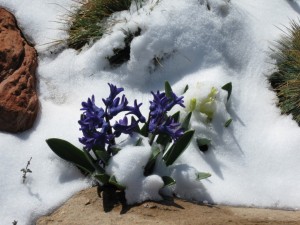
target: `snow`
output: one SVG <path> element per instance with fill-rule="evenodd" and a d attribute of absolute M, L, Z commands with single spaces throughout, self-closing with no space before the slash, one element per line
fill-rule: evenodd
<path fill-rule="evenodd" d="M 125 195 L 128 204 L 140 203 L 141 202 L 149 199 L 156 200 L 162 200 L 162 198 L 159 194 L 159 190 L 163 187 L 164 183 L 161 177 L 157 175 L 152 175 L 145 177 L 143 173 L 146 165 L 151 154 L 151 147 L 148 143 L 146 146 L 134 146 L 130 145 L 125 147 L 114 157 L 111 160 L 108 167 L 106 169 L 107 174 L 114 175 L 119 183 L 126 187 L 125 191 Z"/>
<path fill-rule="evenodd" d="M 53 137 L 62 138 L 80 147 L 78 123 L 81 102 L 94 94 L 99 105 L 102 97 L 108 96 L 108 82 L 124 87 L 126 95 L 131 103 L 135 99 L 143 103 L 142 111 L 146 116 L 151 96 L 150 91 L 162 90 L 164 81 L 168 80 L 176 93 L 180 94 L 187 83 L 190 88 L 186 95 L 186 105 L 193 96 L 200 101 L 207 97 L 213 86 L 218 90 L 215 101 L 213 121 L 207 122 L 204 114 L 194 113 L 191 123 L 192 128 L 196 130 L 195 137 L 206 137 L 212 140 L 210 150 L 206 153 L 200 152 L 194 140 L 186 151 L 167 172 L 177 179 L 177 184 L 165 192 L 173 191 L 179 196 L 187 199 L 224 204 L 263 207 L 300 209 L 300 150 L 300 128 L 290 116 L 280 115 L 280 111 L 276 106 L 276 95 L 271 89 L 266 77 L 274 68 L 269 49 L 282 33 L 281 29 L 289 25 L 290 19 L 297 19 L 300 12 L 299 2 L 286 0 L 231 0 L 230 5 L 221 0 L 210 0 L 211 10 L 197 0 L 182 1 L 162 0 L 158 2 L 149 0 L 143 8 L 137 11 L 133 6 L 130 12 L 122 12 L 115 16 L 117 22 L 103 38 L 79 53 L 71 49 L 63 49 L 63 44 L 53 47 L 48 44 L 55 40 L 64 40 L 67 36 L 67 24 L 53 22 L 67 19 L 68 12 L 74 8 L 74 0 L 33 0 L 29 3 L 21 0 L 0 0 L 0 5 L 6 7 L 15 14 L 24 33 L 37 47 L 39 54 L 39 65 L 37 73 L 41 110 L 33 129 L 16 135 L 0 133 L 1 158 L 0 173 L 0 216 L 2 224 L 10 224 L 15 219 L 21 224 L 31 224 L 40 216 L 49 213 L 76 192 L 90 186 L 90 180 L 83 177 L 77 169 L 57 157 L 45 143 L 45 139 Z M 115 158 L 109 168 L 125 185 L 138 184 L 125 194 L 130 202 L 139 202 L 149 198 L 158 199 L 157 190 L 163 185 L 158 175 L 145 178 L 138 168 L 144 165 L 149 153 L 149 146 L 132 148 L 126 147 Z M 106 58 L 113 54 L 113 49 L 123 45 L 124 34 L 121 29 L 136 31 L 140 26 L 142 33 L 132 41 L 130 60 L 119 68 L 111 69 Z M 32 158 L 29 168 L 33 171 L 22 184 L 22 170 L 31 156 Z M 213 176 L 200 182 L 194 180 L 195 171 L 208 172 Z M 232 82 L 233 92 L 228 103 L 226 92 L 220 88 L 228 82 Z M 234 120 L 227 129 L 223 125 L 229 117 Z M 156 67 L 153 62 L 156 57 L 160 61 Z M 126 177 L 125 170 L 133 174 Z M 118 170 L 117 166 L 121 166 L 125 171 Z"/>

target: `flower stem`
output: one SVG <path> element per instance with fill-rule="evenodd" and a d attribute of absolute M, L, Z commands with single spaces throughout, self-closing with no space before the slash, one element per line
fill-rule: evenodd
<path fill-rule="evenodd" d="M 151 136 L 150 137 L 149 142 L 149 143 L 151 147 L 156 136 L 156 134 L 154 133 L 149 135 Z"/>
<path fill-rule="evenodd" d="M 110 118 L 109 120 L 107 113 L 107 108 L 106 106 L 105 113 L 105 119 L 108 124 L 108 129 L 107 131 L 108 135 L 112 135 L 113 134 L 112 129 L 110 122 Z M 115 138 L 114 138 L 110 140 L 110 145 L 109 143 L 107 151 L 110 156 L 112 152 L 111 147 L 112 146 L 116 145 Z"/>

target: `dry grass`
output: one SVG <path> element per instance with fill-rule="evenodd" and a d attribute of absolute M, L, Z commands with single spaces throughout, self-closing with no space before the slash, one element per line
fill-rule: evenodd
<path fill-rule="evenodd" d="M 85 44 L 93 42 L 101 38 L 105 31 L 105 20 L 109 17 L 114 13 L 129 9 L 131 4 L 132 0 L 90 0 L 86 2 L 80 2 L 81 6 L 79 10 L 72 14 L 70 22 L 71 26 L 69 32 L 69 37 L 67 41 L 69 47 L 76 49 L 82 48 Z"/>
<path fill-rule="evenodd" d="M 277 43 L 276 47 L 273 49 L 274 53 L 274 58 L 276 59 L 277 71 L 272 74 L 269 79 L 273 88 L 277 93 L 279 100 L 278 104 L 284 114 L 292 114 L 294 121 L 295 119 L 300 126 L 300 26 L 298 22 L 292 21 L 290 26 L 284 34 L 284 35 Z"/>

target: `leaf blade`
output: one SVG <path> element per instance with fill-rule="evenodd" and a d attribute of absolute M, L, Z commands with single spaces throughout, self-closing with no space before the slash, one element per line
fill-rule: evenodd
<path fill-rule="evenodd" d="M 165 162 L 167 166 L 169 166 L 173 164 L 176 160 L 184 151 L 188 146 L 193 136 L 195 131 L 193 130 L 189 130 L 184 133 L 165 153 L 163 157 L 163 159 Z"/>
<path fill-rule="evenodd" d="M 205 179 L 212 176 L 211 175 L 210 173 L 199 172 L 197 173 L 196 174 L 196 180 L 201 181 L 199 180 Z"/>
<path fill-rule="evenodd" d="M 109 179 L 109 183 L 115 186 L 119 189 L 122 190 L 126 189 L 126 187 L 117 182 L 116 178 L 113 174 Z"/>
<path fill-rule="evenodd" d="M 149 160 L 144 169 L 144 176 L 148 176 L 148 175 L 152 174 L 155 164 L 157 158 L 160 153 L 160 151 L 159 147 L 155 146 L 157 147 L 152 147 L 152 152 Z"/>
<path fill-rule="evenodd" d="M 166 187 L 176 184 L 176 181 L 171 177 L 167 176 L 163 176 L 162 179 L 164 183 L 164 186 L 162 187 Z"/>
<path fill-rule="evenodd" d="M 95 169 L 91 164 L 86 158 L 83 151 L 82 151 L 70 143 L 64 140 L 56 138 L 50 138 L 52 139 L 47 139 L 46 142 L 53 152 L 61 158 L 65 160 L 73 163 L 82 168 L 90 173 L 93 173 Z"/>
<path fill-rule="evenodd" d="M 102 160 L 105 164 L 106 165 L 107 165 L 110 158 L 110 155 L 104 150 L 95 150 L 95 152 L 96 156 Z"/>
<path fill-rule="evenodd" d="M 94 174 L 93 177 L 97 180 L 99 181 L 104 185 L 108 183 L 110 178 L 109 175 L 108 175 L 104 173 L 96 173 L 98 174 Z"/>
<path fill-rule="evenodd" d="M 173 92 L 171 86 L 167 80 L 165 83 L 165 93 L 168 98 L 173 98 L 172 94 Z"/>
<path fill-rule="evenodd" d="M 183 91 L 183 93 L 184 95 L 189 88 L 189 85 L 186 85 Z"/>
<path fill-rule="evenodd" d="M 190 111 L 184 119 L 182 123 L 181 124 L 181 129 L 182 127 L 184 131 L 187 131 L 189 127 L 190 121 L 192 115 L 192 111 L 191 113 Z"/>
<path fill-rule="evenodd" d="M 211 144 L 211 140 L 206 138 L 197 138 L 196 140 L 198 148 L 203 152 L 206 152 L 207 151 L 210 144 Z"/>
<path fill-rule="evenodd" d="M 230 118 L 230 119 L 226 121 L 224 125 L 226 128 L 229 127 L 232 122 L 232 118 Z"/>
<path fill-rule="evenodd" d="M 222 85 L 222 89 L 227 91 L 228 93 L 227 97 L 227 101 L 228 101 L 231 95 L 232 91 L 232 82 L 230 82 L 228 83 L 223 86 Z"/>

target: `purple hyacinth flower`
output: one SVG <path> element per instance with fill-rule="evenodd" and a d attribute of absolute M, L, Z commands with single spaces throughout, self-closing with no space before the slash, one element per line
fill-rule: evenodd
<path fill-rule="evenodd" d="M 172 139 L 176 141 L 183 133 L 183 129 L 180 128 L 181 123 L 176 123 L 173 118 L 169 117 L 163 124 L 159 125 L 157 129 L 159 133 L 164 133 L 171 137 Z"/>
<path fill-rule="evenodd" d="M 80 125 L 83 126 L 88 126 L 86 125 L 94 126 L 102 121 L 104 117 L 105 113 L 103 109 L 96 106 L 95 103 L 95 98 L 93 94 L 92 98 L 88 98 L 88 101 L 86 102 L 82 102 L 82 106 L 81 110 L 83 110 L 85 111 L 80 121 Z M 91 126 L 90 129 L 92 128 Z"/>
<path fill-rule="evenodd" d="M 168 104 L 166 106 L 166 110 L 168 111 L 172 109 L 174 105 L 175 106 L 177 104 L 184 108 L 185 108 L 184 104 L 182 103 L 184 102 L 183 99 L 184 97 L 183 96 L 179 97 L 176 96 L 175 93 L 172 92 L 172 98 L 171 96 L 172 101 L 168 102 Z"/>
<path fill-rule="evenodd" d="M 108 98 L 104 99 L 102 99 L 106 107 L 110 107 L 113 103 L 113 102 L 117 95 L 123 91 L 125 90 L 122 88 L 118 88 L 114 85 L 109 83 L 108 84 L 110 88 L 110 94 Z"/>
<path fill-rule="evenodd" d="M 81 110 L 85 111 L 81 114 L 81 118 L 78 122 L 80 125 L 80 129 L 83 133 L 83 137 L 79 139 L 81 143 L 85 145 L 84 149 L 90 150 L 98 147 L 105 148 L 106 143 L 107 144 L 112 146 L 115 142 L 114 138 L 119 136 L 123 133 L 131 135 L 135 131 L 137 127 L 139 122 L 145 123 L 146 120 L 140 112 L 139 107 L 143 104 L 138 104 L 136 100 L 134 102 L 134 106 L 128 106 L 128 101 L 124 94 L 121 98 L 116 96 L 124 90 L 123 88 L 118 88 L 114 85 L 108 84 L 110 88 L 110 93 L 108 98 L 102 99 L 105 105 L 105 109 L 97 107 L 95 103 L 95 99 L 94 95 L 90 98 L 88 98 L 87 102 L 82 102 L 82 106 Z M 110 122 L 112 118 L 119 114 L 121 112 L 127 112 L 126 115 L 130 114 L 134 115 L 139 119 L 135 120 L 133 117 L 130 124 L 129 125 L 126 116 L 112 127 Z"/>
<path fill-rule="evenodd" d="M 92 130 L 86 129 L 82 129 L 83 134 L 83 138 L 79 138 L 80 143 L 81 143 L 86 146 L 84 148 L 87 150 L 91 150 L 91 149 L 96 147 L 103 148 L 105 147 L 105 144 L 108 144 L 111 138 L 111 136 L 107 135 L 107 132 L 109 128 L 109 125 L 104 120 L 100 129 L 90 129 Z"/>
<path fill-rule="evenodd" d="M 155 134 L 163 133 L 169 135 L 173 140 L 177 140 L 183 133 L 183 130 L 179 129 L 180 125 L 180 124 L 175 122 L 174 119 L 168 116 L 167 113 L 169 111 L 176 105 L 180 105 L 180 106 L 184 107 L 183 102 L 183 96 L 181 97 L 177 97 L 172 91 L 171 96 L 172 97 L 167 97 L 165 93 L 164 92 L 160 93 L 159 91 L 155 92 L 157 93 L 151 92 L 153 96 L 153 100 L 151 101 L 150 102 L 150 117 L 149 126 L 148 128 L 150 133 Z"/>
<path fill-rule="evenodd" d="M 131 124 L 128 124 L 128 119 L 126 116 L 122 119 L 118 121 L 120 122 L 116 122 L 114 126 L 113 127 L 115 131 L 114 134 L 117 138 L 118 137 L 123 133 L 123 134 L 127 134 L 131 135 L 136 129 L 138 125 L 138 121 L 137 121 L 132 118 Z"/>
<path fill-rule="evenodd" d="M 141 123 L 145 123 L 146 121 L 145 117 L 141 114 L 140 109 L 139 109 L 142 104 L 143 103 L 137 104 L 137 100 L 134 101 L 134 105 L 133 107 L 129 106 L 127 106 L 127 110 L 129 111 L 126 115 L 132 114 L 136 116 L 137 116 L 137 117 Z"/>
<path fill-rule="evenodd" d="M 114 117 L 115 116 L 121 112 L 126 111 L 127 111 L 127 106 L 128 102 L 127 98 L 123 95 L 120 103 L 120 98 L 118 97 L 115 99 L 114 100 L 112 104 L 108 108 L 107 112 L 110 118 Z"/>

